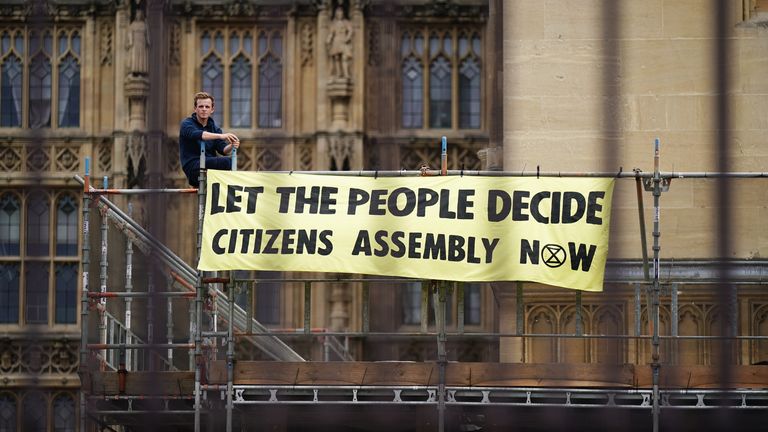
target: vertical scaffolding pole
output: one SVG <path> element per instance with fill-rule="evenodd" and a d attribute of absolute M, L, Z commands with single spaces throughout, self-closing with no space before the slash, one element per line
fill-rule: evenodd
<path fill-rule="evenodd" d="M 660 150 L 660 143 L 658 137 L 655 141 L 654 160 L 653 191 L 654 202 L 653 239 L 653 261 L 654 267 L 652 301 L 652 319 L 653 325 L 652 348 L 652 362 L 653 404 L 652 408 L 653 422 L 653 431 L 658 432 L 659 428 L 660 401 L 659 398 L 659 378 L 660 360 L 659 347 L 660 343 L 659 336 L 659 300 L 660 290 L 659 279 L 660 269 L 659 265 L 660 237 L 660 210 L 661 180 L 659 168 Z"/>
<path fill-rule="evenodd" d="M 447 341 L 446 324 L 447 282 L 443 281 L 438 282 L 434 281 L 435 286 L 435 290 L 433 294 L 433 301 L 435 309 L 435 321 L 437 330 L 438 378 L 438 432 L 444 432 L 445 428 L 445 412 L 446 408 L 445 396 L 447 356 L 446 345 Z"/>
<path fill-rule="evenodd" d="M 81 380 L 84 384 L 88 372 L 88 353 L 87 349 L 88 333 L 88 301 L 89 281 L 90 253 L 89 224 L 90 220 L 89 213 L 91 203 L 89 173 L 90 158 L 85 158 L 85 164 L 84 185 L 82 205 L 83 228 L 81 269 L 82 271 L 82 285 L 81 300 L 80 323 L 81 335 L 79 369 Z M 79 423 L 79 428 L 80 432 L 86 432 L 87 407 L 86 402 L 85 385 L 83 385 L 79 395 L 80 400 Z"/>
<path fill-rule="evenodd" d="M 195 304 L 195 350 L 194 354 L 195 358 L 195 397 L 194 432 L 200 432 L 201 428 L 201 368 L 203 359 L 202 356 L 202 322 L 203 300 L 204 287 L 202 280 L 202 271 L 197 270 L 197 280 Z M 202 242 L 203 217 L 205 209 L 205 189 L 206 183 L 205 160 L 205 143 L 201 140 L 200 147 L 200 162 L 198 193 L 198 225 L 196 251 L 197 255 L 197 260 L 199 261 L 201 252 Z"/>
<path fill-rule="evenodd" d="M 133 246 L 131 239 L 126 235 L 126 262 L 125 285 L 125 291 L 129 293 L 133 291 L 132 278 Z M 130 295 L 125 298 L 125 321 L 126 333 L 125 344 L 129 345 L 133 343 L 131 334 L 132 326 L 132 304 L 133 300 Z M 133 353 L 133 349 L 128 349 L 125 353 L 125 357 L 126 369 L 130 371 L 135 369 L 132 367 Z M 132 203 L 128 202 L 128 214 L 129 218 L 132 218 L 133 208 Z"/>
<path fill-rule="evenodd" d="M 370 330 L 370 290 L 368 282 L 363 282 L 362 287 L 362 332 L 367 334 Z"/>
<path fill-rule="evenodd" d="M 101 244 L 100 267 L 100 292 L 104 294 L 107 290 L 107 271 L 108 227 L 108 223 L 106 214 L 106 210 L 101 212 Z M 99 301 L 99 325 L 100 343 L 107 344 L 107 327 L 106 304 L 106 297 L 102 297 Z M 107 361 L 107 349 L 101 350 L 101 370 L 103 370 Z M 103 178 L 103 188 L 108 190 L 108 179 L 106 175 Z"/>
<path fill-rule="evenodd" d="M 234 334 L 233 329 L 234 323 L 235 285 L 232 279 L 233 272 L 230 272 L 230 281 L 228 285 L 228 309 L 229 317 L 227 329 L 227 385 L 226 408 L 226 432 L 232 432 L 233 400 L 234 360 L 235 360 L 234 351 Z"/>

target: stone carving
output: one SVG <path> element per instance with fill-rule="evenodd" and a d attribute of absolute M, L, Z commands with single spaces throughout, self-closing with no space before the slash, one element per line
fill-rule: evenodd
<path fill-rule="evenodd" d="M 147 26 L 145 18 L 144 7 L 142 0 L 136 0 L 135 7 L 135 13 L 133 21 L 129 24 L 128 41 L 128 46 L 130 54 L 129 59 L 129 70 L 131 75 L 147 75 L 148 71 L 148 41 Z"/>
<path fill-rule="evenodd" d="M 307 139 L 302 142 L 298 144 L 298 170 L 313 170 L 313 140 Z"/>
<path fill-rule="evenodd" d="M 56 160 L 56 171 L 74 172 L 78 170 L 79 166 L 78 154 L 77 149 L 70 146 L 64 146 L 55 148 Z"/>
<path fill-rule="evenodd" d="M 350 21 L 344 18 L 344 12 L 343 8 L 339 6 L 335 10 L 326 41 L 330 63 L 330 74 L 332 78 L 336 78 L 347 79 L 351 78 L 352 42 L 353 29 Z"/>
<path fill-rule="evenodd" d="M 50 158 L 47 152 L 41 148 L 33 148 L 28 150 L 26 164 L 28 170 L 32 172 L 39 172 L 48 171 L 50 167 Z"/>
<path fill-rule="evenodd" d="M 331 160 L 331 169 L 340 170 L 348 169 L 349 163 L 352 157 L 354 141 L 352 136 L 336 135 L 329 137 L 329 153 Z"/>
<path fill-rule="evenodd" d="M 379 44 L 380 30 L 378 23 L 372 21 L 369 25 L 368 54 L 368 64 L 371 66 L 378 66 L 381 61 L 381 56 Z"/>
<path fill-rule="evenodd" d="M 112 65 L 112 40 L 113 36 L 111 23 L 107 21 L 102 21 L 100 27 L 100 59 L 101 65 Z"/>
<path fill-rule="evenodd" d="M 181 30 L 180 25 L 178 21 L 173 21 L 171 25 L 169 47 L 169 64 L 176 66 L 180 65 L 180 60 Z"/>
<path fill-rule="evenodd" d="M 144 184 L 146 172 L 146 138 L 145 134 L 135 133 L 128 136 L 126 147 L 126 159 L 128 170 L 127 174 L 128 182 L 128 188 Z"/>
<path fill-rule="evenodd" d="M 98 146 L 98 167 L 101 172 L 106 173 L 112 171 L 112 140 L 109 138 L 105 138 L 101 140 Z"/>
<path fill-rule="evenodd" d="M 0 169 L 4 172 L 21 171 L 21 148 L 7 144 L 3 144 L 0 148 Z"/>
<path fill-rule="evenodd" d="M 301 28 L 301 56 L 302 66 L 310 66 L 313 64 L 314 44 L 314 33 L 312 25 L 308 23 L 304 23 Z"/>

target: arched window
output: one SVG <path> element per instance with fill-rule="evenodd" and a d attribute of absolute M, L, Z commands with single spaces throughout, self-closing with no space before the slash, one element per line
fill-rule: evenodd
<path fill-rule="evenodd" d="M 47 402 L 45 396 L 39 393 L 30 393 L 24 397 L 22 407 L 23 407 L 21 431 L 29 432 L 46 432 L 47 428 Z"/>
<path fill-rule="evenodd" d="M 224 100 L 223 96 L 224 82 L 223 65 L 219 58 L 214 55 L 210 55 L 204 62 L 201 69 L 202 75 L 202 89 L 214 97 L 214 107 L 223 107 Z M 217 125 L 222 126 L 222 111 L 215 109 L 212 117 Z"/>
<path fill-rule="evenodd" d="M 58 102 L 59 108 L 58 112 L 59 116 L 59 127 L 79 127 L 80 99 L 80 67 L 77 61 L 73 55 L 69 54 L 59 63 L 59 89 Z"/>
<path fill-rule="evenodd" d="M 79 30 L 66 26 L 55 25 L 47 28 L 0 30 L 0 127 L 27 127 L 31 128 L 66 127 L 80 127 L 81 77 L 80 57 L 81 53 L 81 38 Z"/>
<path fill-rule="evenodd" d="M 68 394 L 60 394 L 53 400 L 53 426 L 55 432 L 75 432 L 76 420 L 75 403 L 73 397 Z"/>
<path fill-rule="evenodd" d="M 283 54 L 282 32 L 275 29 L 265 30 L 235 26 L 231 28 L 202 29 L 200 40 L 200 52 L 201 90 L 212 94 L 215 99 L 215 110 L 212 118 L 220 128 L 251 128 L 255 125 L 259 128 L 282 128 Z"/>
<path fill-rule="evenodd" d="M 12 54 L 2 62 L 2 76 L 0 80 L 0 99 L 3 103 L 0 107 L 0 126 L 7 127 L 21 127 L 22 86 L 23 76 L 22 66 L 20 58 Z"/>
<path fill-rule="evenodd" d="M 408 129 L 430 128 L 441 129 L 477 129 L 481 128 L 482 84 L 481 40 L 478 33 L 454 28 L 441 28 L 430 31 L 427 45 L 421 35 L 428 29 L 407 29 L 401 38 L 400 54 L 401 58 L 401 111 L 402 127 Z"/>
<path fill-rule="evenodd" d="M 66 194 L 60 197 L 57 203 L 56 230 L 56 256 L 74 256 L 78 254 L 78 207 L 76 202 L 74 196 Z"/>
<path fill-rule="evenodd" d="M 45 256 L 49 254 L 49 204 L 47 196 L 41 193 L 34 193 L 30 195 L 27 205 L 27 247 L 26 254 L 29 256 Z"/>
<path fill-rule="evenodd" d="M 7 394 L 0 394 L 0 431 L 5 432 L 15 432 L 17 429 L 16 421 L 17 413 L 17 403 L 13 395 Z"/>
<path fill-rule="evenodd" d="M 281 61 L 282 41 L 280 33 L 274 33 L 268 36 L 266 33 L 261 33 L 259 37 L 259 54 L 260 58 L 259 69 L 259 122 L 258 124 L 260 128 L 278 128 L 282 127 L 282 67 Z"/>
<path fill-rule="evenodd" d="M 18 256 L 20 253 L 20 203 L 17 195 L 10 193 L 5 193 L 0 199 L 0 256 Z"/>
<path fill-rule="evenodd" d="M 230 97 L 231 105 L 231 127 L 250 127 L 251 123 L 252 85 L 251 87 L 252 78 L 251 65 L 249 60 L 245 56 L 241 55 L 235 59 L 231 68 L 231 93 Z"/>

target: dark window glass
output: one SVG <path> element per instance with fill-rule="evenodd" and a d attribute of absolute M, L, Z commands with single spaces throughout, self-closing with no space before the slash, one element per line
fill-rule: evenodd
<path fill-rule="evenodd" d="M 481 105 L 480 82 L 480 70 L 477 62 L 473 59 L 467 59 L 462 64 L 460 68 L 459 83 L 459 128 L 480 128 L 480 111 Z"/>
<path fill-rule="evenodd" d="M 255 313 L 255 318 L 261 323 L 267 325 L 280 325 L 280 286 L 279 282 L 257 282 L 255 289 L 255 300 L 256 304 Z M 257 276 L 260 279 L 279 279 L 280 273 L 276 272 L 259 272 Z"/>
<path fill-rule="evenodd" d="M 259 66 L 259 128 L 278 128 L 282 126 L 281 112 L 282 106 L 282 66 L 278 58 L 272 55 L 267 55 L 261 62 Z"/>
<path fill-rule="evenodd" d="M 54 427 L 54 432 L 75 432 L 75 405 L 73 397 L 69 395 L 58 395 L 53 403 Z"/>
<path fill-rule="evenodd" d="M 0 79 L 0 126 L 5 127 L 20 127 L 21 123 L 23 70 L 21 61 L 16 55 L 9 55 L 2 64 L 1 71 L 2 76 Z"/>
<path fill-rule="evenodd" d="M 8 394 L 0 394 L 0 431 L 6 432 L 15 432 L 17 429 L 16 419 L 17 405 L 15 398 Z"/>
<path fill-rule="evenodd" d="M 403 123 L 403 128 L 421 128 L 423 125 L 423 69 L 419 60 L 413 57 L 406 60 L 403 66 L 403 105 L 402 109 Z"/>
<path fill-rule="evenodd" d="M 223 65 L 219 58 L 213 55 L 211 55 L 204 60 L 201 70 L 203 90 L 211 94 L 215 99 L 214 101 L 215 107 L 224 107 L 223 93 L 224 87 L 224 80 Z M 220 127 L 222 127 L 222 113 L 219 109 L 215 109 L 213 116 L 214 122 Z"/>
<path fill-rule="evenodd" d="M 75 57 L 69 53 L 59 65 L 59 92 L 58 97 L 59 113 L 59 127 L 79 127 L 80 101 L 80 67 Z"/>
<path fill-rule="evenodd" d="M 26 287 L 25 291 L 26 295 L 26 324 L 47 324 L 49 273 L 49 264 L 38 262 L 27 262 L 25 272 L 26 280 Z"/>
<path fill-rule="evenodd" d="M 37 393 L 33 393 L 27 395 L 23 400 L 23 417 L 21 430 L 25 432 L 46 432 L 47 416 L 47 406 L 45 398 L 42 394 Z"/>
<path fill-rule="evenodd" d="M 452 102 L 451 89 L 451 67 L 450 63 L 446 58 L 441 56 L 434 60 L 430 68 L 430 78 L 429 99 L 430 105 L 429 118 L 430 128 L 451 128 L 451 106 Z"/>
<path fill-rule="evenodd" d="M 252 85 L 252 80 L 251 65 L 247 58 L 241 55 L 236 58 L 231 67 L 231 94 L 230 98 L 231 102 L 231 107 L 230 111 L 232 127 L 251 127 Z"/>
<path fill-rule="evenodd" d="M 51 123 L 51 103 L 52 81 L 51 64 L 49 58 L 42 54 L 37 54 L 32 59 L 30 66 L 29 101 L 29 117 L 30 127 L 34 128 L 41 127 L 50 127 Z"/>
<path fill-rule="evenodd" d="M 26 242 L 27 248 L 25 253 L 29 256 L 47 256 L 49 253 L 49 204 L 47 195 L 38 193 L 30 194 L 27 206 L 27 231 Z"/>
<path fill-rule="evenodd" d="M 5 193 L 0 199 L 0 256 L 18 256 L 20 253 L 20 204 L 17 196 L 10 193 Z"/>
<path fill-rule="evenodd" d="M 56 256 L 76 256 L 78 253 L 78 207 L 74 197 L 70 195 L 65 195 L 58 199 L 57 207 L 56 230 Z"/>
<path fill-rule="evenodd" d="M 19 315 L 19 279 L 20 271 L 18 263 L 6 263 L 0 265 L 0 323 L 18 323 Z"/>
<path fill-rule="evenodd" d="M 78 269 L 77 264 L 56 264 L 56 269 L 55 274 L 56 280 L 55 297 L 56 295 L 55 312 L 55 322 L 61 324 L 71 324 L 76 322 L 77 282 Z"/>
<path fill-rule="evenodd" d="M 414 325 L 419 324 L 421 320 L 420 313 L 421 315 L 421 284 L 410 284 L 403 287 L 402 302 L 402 307 L 403 313 L 402 320 L 403 324 Z"/>
<path fill-rule="evenodd" d="M 465 284 L 464 289 L 464 318 L 465 324 L 472 325 L 479 325 L 481 322 L 481 286 L 478 284 Z"/>

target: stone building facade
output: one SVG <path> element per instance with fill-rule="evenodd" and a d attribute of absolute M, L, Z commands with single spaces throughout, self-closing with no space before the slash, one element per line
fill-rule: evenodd
<path fill-rule="evenodd" d="M 107 176 L 110 188 L 187 187 L 178 159 L 178 123 L 192 112 L 192 94 L 202 89 L 216 96 L 215 122 L 241 137 L 238 170 L 407 170 L 440 166 L 439 137 L 449 139 L 449 168 L 471 170 L 606 172 L 653 169 L 653 139 L 662 140 L 662 170 L 681 172 L 766 172 L 768 120 L 768 2 L 762 0 L 727 1 L 727 57 L 717 57 L 716 13 L 708 2 L 689 0 L 616 1 L 389 0 L 211 1 L 143 0 L 6 1 L 0 7 L 0 403 L 0 430 L 19 430 L 21 423 L 43 430 L 72 430 L 76 423 L 80 323 L 82 186 L 73 176 L 89 170 L 94 183 Z M 528 284 L 466 285 L 463 299 L 450 298 L 449 329 L 456 331 L 460 312 L 466 329 L 486 336 L 457 336 L 451 343 L 451 360 L 547 363 L 648 363 L 648 343 L 627 340 L 492 337 L 492 333 L 648 335 L 649 318 L 644 300 L 638 305 L 633 284 L 609 284 L 603 293 L 578 295 L 572 291 Z M 768 255 L 766 179 L 732 179 L 729 183 L 729 242 L 721 243 L 716 182 L 679 178 L 662 197 L 662 259 L 688 261 L 705 270 L 726 257 L 744 268 Z M 163 200 L 162 206 L 136 198 L 115 197 L 120 206 L 133 206 L 133 215 L 187 262 L 194 262 L 197 203 L 188 195 Z M 724 311 L 710 283 L 675 285 L 677 303 L 673 311 L 671 285 L 665 287 L 662 334 L 720 335 Z M 371 331 L 419 331 L 421 286 L 371 285 Z M 361 291 L 356 284 L 319 284 L 313 295 L 312 326 L 341 331 L 361 329 Z M 610 258 L 638 264 L 641 257 L 635 184 L 617 181 Z M 302 327 L 302 293 L 298 288 L 265 285 L 257 295 L 257 318 L 272 328 Z M 768 295 L 761 284 L 742 284 L 737 289 L 733 327 L 738 335 L 768 336 Z M 359 360 L 427 360 L 435 357 L 433 340 L 418 338 L 397 343 L 357 340 L 350 347 Z M 678 364 L 712 364 L 718 361 L 711 341 L 683 340 L 668 343 L 663 360 Z M 735 360 L 742 365 L 768 361 L 768 341 L 741 342 Z M 121 280 L 126 261 L 124 239 L 110 236 L 109 280 Z M 727 165 L 717 150 L 721 101 L 727 101 Z M 718 69 L 729 75 L 724 99 L 717 87 Z M 650 196 L 646 194 L 646 231 L 652 232 Z M 91 286 L 98 286 L 98 271 L 91 271 Z M 91 249 L 99 250 L 99 240 L 92 235 Z"/>

